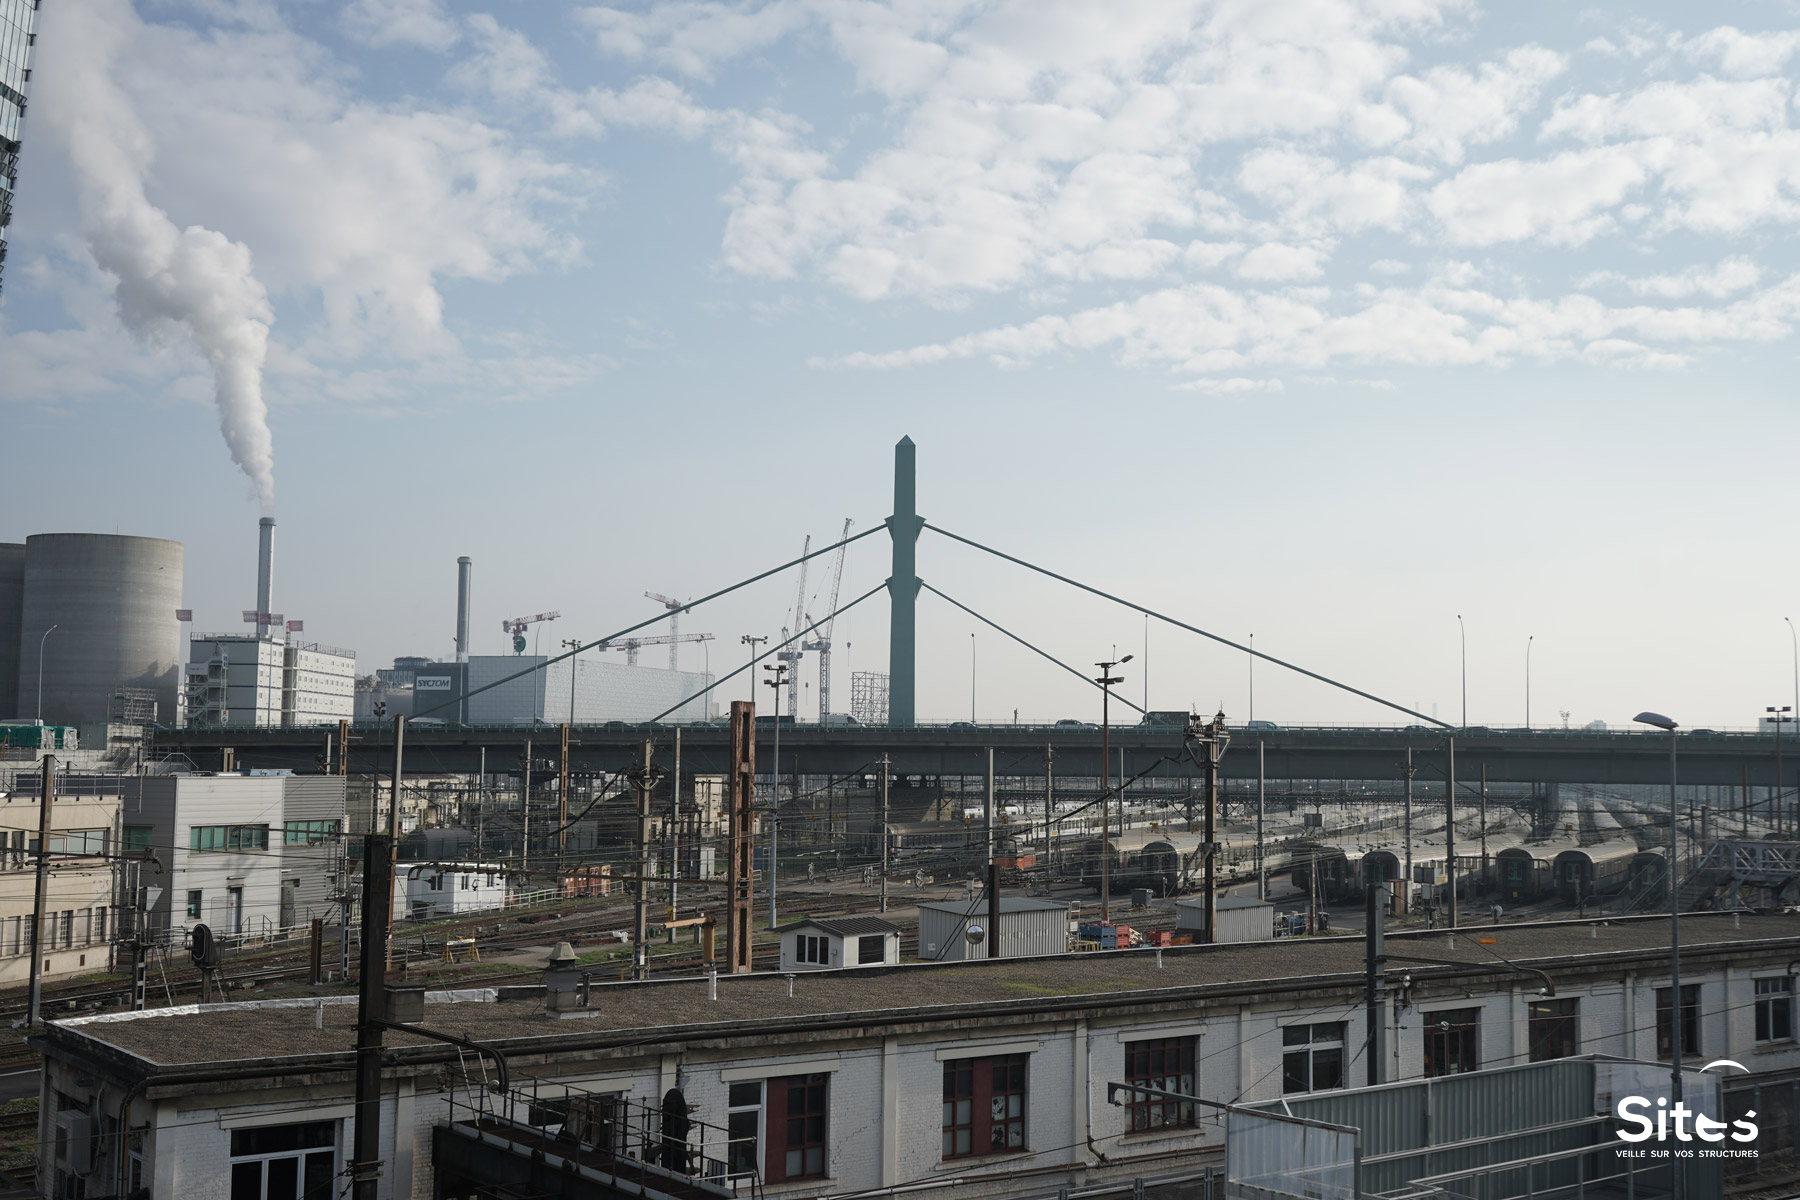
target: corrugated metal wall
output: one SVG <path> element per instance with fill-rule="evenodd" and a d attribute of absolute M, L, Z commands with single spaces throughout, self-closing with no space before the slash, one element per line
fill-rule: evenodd
<path fill-rule="evenodd" d="M 960 961 L 966 958 L 986 958 L 985 947 L 972 952 L 964 935 L 965 924 L 972 923 L 987 927 L 987 911 L 984 904 L 978 901 L 968 907 L 953 911 L 921 906 L 919 952 L 921 959 L 936 961 Z M 1067 912 L 1060 908 L 1002 914 L 999 945 L 1001 958 L 1065 953 L 1067 949 Z M 934 945 L 939 948 L 935 954 L 929 948 Z"/>

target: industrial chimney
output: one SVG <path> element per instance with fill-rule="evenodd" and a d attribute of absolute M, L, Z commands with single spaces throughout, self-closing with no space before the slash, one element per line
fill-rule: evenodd
<path fill-rule="evenodd" d="M 467 663 L 469 658 L 469 637 L 472 575 L 472 560 L 467 556 L 460 556 L 458 560 L 458 588 L 455 642 L 457 663 Z"/>
<path fill-rule="evenodd" d="M 258 565 L 257 610 L 259 614 L 259 627 L 268 620 L 267 616 L 272 610 L 273 533 L 275 522 L 272 517 L 263 517 L 260 521 L 260 532 Z"/>

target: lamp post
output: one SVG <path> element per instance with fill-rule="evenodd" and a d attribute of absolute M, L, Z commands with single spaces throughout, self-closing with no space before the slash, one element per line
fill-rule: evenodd
<path fill-rule="evenodd" d="M 741 637 L 741 643 L 750 647 L 753 656 L 752 661 L 758 656 L 758 647 L 769 640 L 768 636 L 758 637 L 746 634 Z M 755 695 L 754 690 L 755 680 L 753 671 L 750 683 L 751 689 L 750 701 L 754 704 Z"/>
<path fill-rule="evenodd" d="M 40 650 L 38 672 L 37 701 L 37 709 L 36 718 L 41 726 L 42 723 L 42 701 L 43 667 L 45 652 L 45 644 L 49 635 L 60 626 L 54 623 L 44 633 L 40 639 Z"/>
<path fill-rule="evenodd" d="M 1103 689 L 1101 804 L 1103 817 L 1102 880 L 1101 884 L 1102 924 L 1108 924 L 1110 915 L 1110 784 L 1109 717 L 1110 686 L 1123 680 L 1122 676 L 1115 677 L 1111 673 L 1113 668 L 1129 662 L 1133 656 L 1128 654 L 1121 659 L 1096 663 L 1103 673 L 1096 681 Z"/>
<path fill-rule="evenodd" d="M 1531 658 L 1531 650 L 1534 639 L 1534 634 L 1528 637 L 1525 665 L 1525 722 L 1527 731 L 1531 728 L 1530 710 L 1531 694 L 1530 680 Z"/>
<path fill-rule="evenodd" d="M 1250 633 L 1248 641 L 1251 652 L 1248 658 L 1248 714 L 1247 721 L 1254 723 L 1254 633 Z"/>
<path fill-rule="evenodd" d="M 570 708 L 566 723 L 573 727 L 575 723 L 576 668 L 577 658 L 572 655 L 570 661 L 571 680 L 570 685 Z M 583 644 L 579 638 L 563 640 L 561 644 L 566 648 L 578 653 Z"/>
<path fill-rule="evenodd" d="M 971 630 L 971 724 L 976 723 L 976 634 Z"/>
<path fill-rule="evenodd" d="M 788 664 L 780 663 L 772 666 L 765 664 L 763 669 L 771 673 L 771 677 L 762 681 L 774 690 L 774 748 L 771 772 L 772 787 L 770 813 L 769 856 L 769 929 L 777 929 L 778 835 L 779 783 L 779 745 L 781 689 L 785 686 Z"/>
<path fill-rule="evenodd" d="M 1466 631 L 1462 615 L 1458 613 L 1457 618 L 1459 625 L 1459 636 L 1461 647 L 1461 728 L 1467 729 L 1467 675 L 1466 652 Z"/>
<path fill-rule="evenodd" d="M 1682 1020 L 1683 1012 L 1680 969 L 1678 842 L 1678 820 L 1676 790 L 1677 723 L 1669 717 L 1647 710 L 1638 714 L 1633 721 L 1663 729 L 1670 734 L 1670 765 L 1669 854 L 1667 873 L 1671 932 L 1671 1105 L 1680 1104 L 1683 1095 L 1682 1066 Z M 1680 1200 L 1682 1178 L 1677 1164 L 1672 1170 L 1674 1200 Z"/>

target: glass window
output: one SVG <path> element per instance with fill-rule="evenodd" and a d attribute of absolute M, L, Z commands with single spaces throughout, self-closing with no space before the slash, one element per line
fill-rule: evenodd
<path fill-rule="evenodd" d="M 1683 1056 L 1700 1054 L 1700 1007 L 1701 985 L 1683 985 L 1681 992 L 1681 1028 Z M 1672 1057 L 1672 988 L 1659 988 L 1656 992 L 1657 1053 L 1659 1057 Z"/>
<path fill-rule="evenodd" d="M 124 826 L 122 834 L 121 851 L 128 855 L 140 855 L 148 852 L 151 848 L 152 826 Z"/>
<path fill-rule="evenodd" d="M 1794 1003 L 1794 979 L 1790 976 L 1754 979 L 1755 1001 L 1755 1040 L 1759 1043 L 1793 1040 L 1794 1035 L 1793 1007 Z"/>
<path fill-rule="evenodd" d="M 231 1181 L 230 1200 L 332 1200 L 335 1164 L 336 1121 L 321 1122 L 235 1130 L 231 1132 Z"/>
<path fill-rule="evenodd" d="M 1000 1057 L 952 1060 L 944 1062 L 942 1126 L 944 1158 L 1022 1151 L 1026 1148 L 1024 1120 L 1027 1083 L 1027 1054 Z"/>
<path fill-rule="evenodd" d="M 1465 1073 L 1479 1069 L 1478 1031 L 1481 1012 L 1480 1008 L 1469 1008 L 1424 1013 L 1424 1073 L 1428 1077 Z"/>
<path fill-rule="evenodd" d="M 769 1124 L 770 1150 L 766 1180 L 770 1182 L 808 1178 L 824 1178 L 826 1172 L 827 1112 L 828 1074 L 819 1074 L 778 1078 L 767 1081 L 772 1118 Z"/>
<path fill-rule="evenodd" d="M 236 851 L 267 850 L 269 845 L 269 827 L 265 825 L 228 825 L 220 826 L 190 827 L 190 849 L 198 851 Z"/>
<path fill-rule="evenodd" d="M 289 821 L 284 823 L 284 843 L 291 845 L 319 845 L 331 843 L 337 839 L 341 832 L 341 822 L 334 819 L 329 820 Z"/>
<path fill-rule="evenodd" d="M 1555 998 L 1531 1002 L 1528 1007 L 1529 1054 L 1531 1063 L 1573 1056 L 1578 1053 L 1578 998 Z"/>
<path fill-rule="evenodd" d="M 1194 1094 L 1196 1038 L 1190 1036 L 1130 1042 L 1125 1047 L 1126 1082 L 1139 1086 L 1190 1096 Z M 1127 1129 L 1131 1132 L 1167 1127 L 1186 1127 L 1196 1124 L 1195 1106 L 1191 1103 L 1135 1096 L 1129 1106 Z"/>
<path fill-rule="evenodd" d="M 758 1170 L 758 1147 L 762 1113 L 763 1086 L 761 1080 L 731 1083 L 728 1089 L 728 1167 L 731 1175 L 755 1175 Z"/>
<path fill-rule="evenodd" d="M 193 919 L 199 919 L 202 915 L 202 906 L 203 894 L 201 890 L 188 890 L 186 894 L 186 917 Z"/>
<path fill-rule="evenodd" d="M 885 935 L 876 934 L 860 936 L 857 941 L 857 965 L 878 964 L 885 962 Z"/>
<path fill-rule="evenodd" d="M 803 935 L 796 935 L 796 962 L 810 964 L 829 965 L 829 941 L 825 936 Z"/>
<path fill-rule="evenodd" d="M 1344 1087 L 1344 1022 L 1296 1024 L 1283 1028 L 1283 1094 L 1328 1090 Z"/>

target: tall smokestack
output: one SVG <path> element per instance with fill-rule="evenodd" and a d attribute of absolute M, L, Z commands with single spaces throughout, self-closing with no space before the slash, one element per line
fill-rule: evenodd
<path fill-rule="evenodd" d="M 272 609 L 273 532 L 276 521 L 270 517 L 264 517 L 260 519 L 259 540 L 257 607 L 258 614 L 270 614 Z"/>
<path fill-rule="evenodd" d="M 460 556 L 458 560 L 458 589 L 455 643 L 457 663 L 467 663 L 469 656 L 469 635 L 472 577 L 472 560 L 467 556 Z"/>

